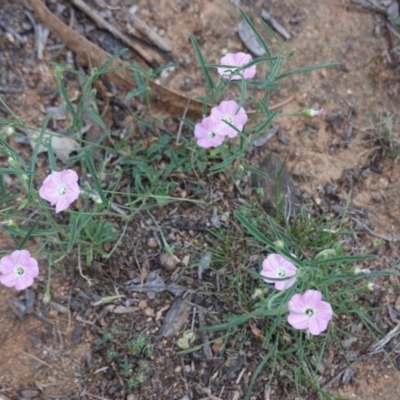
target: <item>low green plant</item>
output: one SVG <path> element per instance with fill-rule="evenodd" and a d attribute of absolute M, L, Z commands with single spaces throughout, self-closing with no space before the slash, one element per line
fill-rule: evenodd
<path fill-rule="evenodd" d="M 8 167 L 0 168 L 0 228 L 9 233 L 17 249 L 3 263 L 19 267 L 0 275 L 0 282 L 21 289 L 30 286 L 39 273 L 38 263 L 25 249 L 31 237 L 40 239 L 40 248 L 34 252 L 49 261 L 45 299 L 50 302 L 51 265 L 60 265 L 67 255 L 78 256 L 80 272 L 83 277 L 81 257 L 89 267 L 96 258 L 109 259 L 121 242 L 132 219 L 141 212 L 163 207 L 169 203 L 194 202 L 209 206 L 215 204 L 213 181 L 219 172 L 228 178 L 240 200 L 230 212 L 229 225 L 210 230 L 206 250 L 212 253 L 208 268 L 226 282 L 223 291 L 211 293 L 227 305 L 223 317 L 209 313 L 210 325 L 201 329 L 211 333 L 223 331 L 224 347 L 231 345 L 245 349 L 245 340 L 255 331 L 261 339 L 259 363 L 250 380 L 246 398 L 249 399 L 256 381 L 267 368 L 266 385 L 271 384 L 278 370 L 287 372 L 299 397 L 311 388 L 321 397 L 331 398 L 319 384 L 319 370 L 325 351 L 332 343 L 340 347 L 340 340 L 348 334 L 345 327 L 337 321 L 341 316 L 362 322 L 372 336 L 381 332 L 368 315 L 369 309 L 355 298 L 377 288 L 373 279 L 388 275 L 384 272 L 366 272 L 358 265 L 368 262 L 373 256 L 354 253 L 345 243 L 346 232 L 342 221 L 311 217 L 303 210 L 298 217 L 291 217 L 280 208 L 274 220 L 246 198 L 243 181 L 247 173 L 266 174 L 251 167 L 246 157 L 253 143 L 272 125 L 280 110 L 271 111 L 269 105 L 271 93 L 279 89 L 281 82 L 296 75 L 335 66 L 339 63 L 327 63 L 285 70 L 295 52 L 286 50 L 273 31 L 262 21 L 263 31 L 259 33 L 247 15 L 240 13 L 264 49 L 266 55 L 254 59 L 245 53 L 246 62 L 226 65 L 207 63 L 194 35 L 189 35 L 205 80 L 206 94 L 201 97 L 203 118 L 200 123 L 183 117 L 181 122 L 189 134 L 175 139 L 160 128 L 159 119 L 132 113 L 133 120 L 146 129 L 146 135 L 134 134 L 133 129 L 115 138 L 102 119 L 96 105 L 94 83 L 100 76 L 116 69 L 109 65 L 121 52 L 87 74 L 56 63 L 55 72 L 60 98 L 68 111 L 74 151 L 65 156 L 53 143 L 66 138 L 48 129 L 49 115 L 39 131 L 28 126 L 3 103 L 12 116 L 12 120 L 1 120 L 0 152 L 8 158 Z M 144 382 L 149 371 L 154 351 L 145 332 L 119 344 L 119 331 L 105 331 L 102 341 L 107 345 L 106 358 L 111 363 L 115 363 L 129 390 L 137 388 Z M 324 298 L 323 307 L 332 307 L 323 335 L 319 336 L 309 327 L 302 329 L 288 317 L 288 307 L 309 290 L 317 292 Z M 126 97 L 150 104 L 150 82 L 161 70 L 145 71 L 136 64 L 128 65 L 138 84 Z M 260 275 L 260 263 L 271 254 L 291 265 L 296 274 L 273 279 L 275 290 L 269 275 Z M 32 146 L 32 154 L 28 162 L 9 144 L 8 136 L 21 136 L 21 131 L 29 133 Z M 398 155 L 398 141 L 393 133 L 399 118 L 392 116 L 383 127 L 380 139 L 390 151 Z M 68 96 L 62 76 L 67 72 L 76 75 L 82 83 L 82 96 L 75 104 Z M 44 181 L 38 176 L 37 163 L 39 152 L 47 152 L 49 174 Z M 94 142 L 84 140 L 84 124 L 88 121 L 99 128 L 100 134 Z M 323 115 L 323 110 L 305 109 L 294 114 L 308 117 Z M 7 189 L 6 178 L 10 175 L 19 179 L 18 190 Z M 264 37 L 265 33 L 278 44 L 278 52 L 273 55 Z M 179 197 L 176 192 L 186 185 L 191 188 L 190 198 Z M 200 290 L 210 295 L 207 282 L 199 282 Z M 261 78 L 251 79 L 262 65 L 264 69 Z M 228 53 L 225 59 L 238 60 L 238 54 Z M 161 231 L 165 249 L 171 250 Z M 228 110 L 229 118 L 216 117 Z M 21 279 L 29 273 L 29 280 Z M 21 255 L 26 264 L 19 262 Z"/>
<path fill-rule="evenodd" d="M 154 352 L 154 348 L 149 342 L 147 335 L 143 331 L 133 338 L 125 341 L 121 346 L 120 339 L 120 333 L 116 327 L 114 327 L 104 332 L 102 338 L 103 342 L 107 344 L 106 357 L 109 362 L 114 362 L 119 359 L 123 359 L 123 361 L 115 363 L 117 364 L 120 375 L 125 379 L 127 389 L 130 391 L 135 389 L 145 382 L 147 373 L 149 373 Z"/>
<path fill-rule="evenodd" d="M 396 158 L 396 159 L 400 157 L 400 113 L 396 114 L 392 114 L 388 113 L 385 115 L 378 116 L 373 112 L 371 112 L 371 116 L 373 125 L 373 132 L 372 137 L 376 142 L 378 147 L 377 148 L 381 151 L 383 155 Z"/>

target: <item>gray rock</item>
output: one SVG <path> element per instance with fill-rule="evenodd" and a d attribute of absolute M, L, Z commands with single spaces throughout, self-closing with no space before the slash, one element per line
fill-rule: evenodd
<path fill-rule="evenodd" d="M 238 24 L 238 33 L 241 40 L 248 50 L 256 56 L 261 56 L 265 55 L 265 51 L 264 49 L 260 44 L 256 36 L 249 26 L 248 26 L 246 22 L 242 21 Z"/>
<path fill-rule="evenodd" d="M 263 192 L 262 201 L 262 205 L 266 212 L 271 215 L 276 215 L 277 209 L 277 197 L 280 198 L 278 206 L 281 208 L 281 211 L 292 216 L 297 215 L 299 211 L 300 204 L 298 192 L 286 168 L 284 159 L 278 154 L 274 152 L 270 152 L 264 159 L 258 169 L 261 171 L 261 175 L 254 173 L 251 174 L 251 186 L 256 189 L 261 188 Z M 276 182 L 279 190 L 279 196 L 276 196 Z"/>

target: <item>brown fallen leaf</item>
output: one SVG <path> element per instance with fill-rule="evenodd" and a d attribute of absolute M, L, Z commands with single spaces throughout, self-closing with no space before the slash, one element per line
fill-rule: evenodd
<path fill-rule="evenodd" d="M 77 54 L 80 63 L 89 63 L 93 67 L 99 67 L 112 57 L 111 55 L 69 27 L 51 12 L 41 0 L 27 0 L 39 21 L 48 28 L 51 32 L 60 37 L 66 46 Z M 151 80 L 150 85 L 155 101 L 153 106 L 157 106 L 157 102 L 161 103 L 163 111 L 173 114 L 177 113 L 181 115 L 187 108 L 187 115 L 202 117 L 202 102 L 188 98 L 180 94 L 165 88 Z M 128 92 L 137 86 L 136 82 L 130 69 L 119 69 L 107 74 L 117 85 Z M 108 65 L 108 68 L 116 68 L 125 65 L 121 60 L 116 59 Z M 140 60 L 135 60 L 140 64 Z"/>
<path fill-rule="evenodd" d="M 214 354 L 216 354 L 221 351 L 221 348 L 222 350 L 224 344 L 223 340 L 219 340 L 215 342 L 214 342 L 212 346 L 212 352 L 213 350 Z"/>
<path fill-rule="evenodd" d="M 255 336 L 260 339 L 263 340 L 265 340 L 265 336 L 264 336 L 259 328 L 255 325 L 250 323 L 251 330 L 254 335 Z"/>
<path fill-rule="evenodd" d="M 49 140 L 52 148 L 57 157 L 65 164 L 69 161 L 71 153 L 80 149 L 80 146 L 78 142 L 72 138 L 60 136 L 59 134 L 50 131 L 46 131 L 46 133 L 44 133 L 42 142 Z M 35 148 L 38 135 L 38 132 L 27 128 L 18 128 L 21 130 L 28 136 L 32 149 Z M 40 144 L 39 147 L 38 154 L 49 151 L 44 145 Z"/>
<path fill-rule="evenodd" d="M 180 331 L 184 325 L 184 324 L 188 322 L 189 314 L 192 306 L 191 304 L 192 296 L 191 294 L 184 298 L 182 297 L 177 297 L 168 312 L 166 316 L 163 324 L 158 334 L 158 336 L 167 338 L 176 336 Z"/>

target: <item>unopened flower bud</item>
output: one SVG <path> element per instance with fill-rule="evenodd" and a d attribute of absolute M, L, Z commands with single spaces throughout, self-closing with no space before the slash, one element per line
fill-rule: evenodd
<path fill-rule="evenodd" d="M 259 298 L 259 297 L 263 297 L 263 290 L 259 288 L 257 289 L 256 289 L 251 297 L 251 299 L 254 299 L 252 300 Z"/>
<path fill-rule="evenodd" d="M 370 269 L 361 269 L 361 268 L 357 266 L 355 267 L 354 267 L 353 271 L 354 275 L 365 274 L 369 274 L 371 273 Z"/>
<path fill-rule="evenodd" d="M 3 134 L 6 136 L 13 136 L 15 133 L 16 132 L 14 127 L 12 126 L 8 126 L 3 129 Z"/>
<path fill-rule="evenodd" d="M 335 249 L 325 249 L 320 252 L 315 256 L 315 260 L 325 260 L 333 257 L 337 254 L 336 253 Z"/>
<path fill-rule="evenodd" d="M 303 116 L 309 117 L 322 116 L 326 115 L 325 109 L 315 110 L 311 108 L 312 109 L 304 109 L 299 113 Z"/>
<path fill-rule="evenodd" d="M 367 289 L 372 292 L 377 290 L 380 289 L 380 285 L 374 282 L 369 282 L 367 285 Z"/>
<path fill-rule="evenodd" d="M 2 222 L 0 222 L 0 225 L 2 225 L 15 228 L 17 227 L 16 223 L 11 219 L 7 220 L 6 220 Z"/>
<path fill-rule="evenodd" d="M 285 245 L 283 241 L 281 240 L 276 240 L 274 243 L 274 244 L 276 248 L 281 250 L 285 248 Z"/>
<path fill-rule="evenodd" d="M 19 169 L 19 165 L 17 161 L 11 156 L 8 159 L 8 163 L 10 168 L 15 169 Z"/>
<path fill-rule="evenodd" d="M 49 304 L 51 300 L 51 296 L 50 291 L 46 290 L 46 291 L 43 296 L 43 301 L 45 304 Z"/>
<path fill-rule="evenodd" d="M 28 183 L 26 182 L 29 182 L 29 176 L 26 174 L 21 174 L 21 178 L 24 182 Z"/>

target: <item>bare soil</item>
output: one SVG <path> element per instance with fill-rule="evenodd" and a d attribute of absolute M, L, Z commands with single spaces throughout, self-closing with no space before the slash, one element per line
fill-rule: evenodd
<path fill-rule="evenodd" d="M 167 338 L 158 336 L 168 310 L 177 304 L 176 297 L 169 292 L 157 293 L 154 298 L 127 289 L 126 283 L 137 278 L 160 275 L 163 279 L 194 289 L 199 288 L 195 273 L 181 266 L 173 273 L 161 267 L 158 261 L 160 249 L 154 242 L 155 234 L 145 222 L 148 218 L 144 215 L 133 220 L 114 257 L 104 263 L 98 260 L 85 272 L 92 281 L 91 287 L 76 271 L 76 257 L 71 258 L 64 274 L 56 272 L 52 282 L 53 304 L 45 306 L 42 301 L 46 279 L 45 259 L 41 262 L 44 271 L 32 290 L 36 295 L 34 310 L 19 317 L 14 308 L 26 301 L 25 295 L 0 286 L 0 399 L 32 398 L 37 399 L 243 399 L 252 373 L 260 361 L 255 336 L 244 354 L 233 347 L 223 354 L 213 351 L 210 358 L 201 351 L 180 357 L 176 344 L 183 331 L 190 328 L 200 309 L 215 300 L 190 294 L 179 332 Z M 294 95 L 294 100 L 285 105 L 275 124 L 280 127 L 279 135 L 256 150 L 250 162 L 257 166 L 272 149 L 286 159 L 288 170 L 301 196 L 303 206 L 315 213 L 326 212 L 337 218 L 351 195 L 350 215 L 357 227 L 358 252 L 374 251 L 381 256 L 370 268 L 396 272 L 400 254 L 400 165 L 398 160 L 384 156 L 373 137 L 371 111 L 380 116 L 400 112 L 400 66 L 391 67 L 384 16 L 348 1 L 285 0 L 281 1 L 242 0 L 240 6 L 261 31 L 258 18 L 264 6 L 291 34 L 292 38 L 284 44 L 287 49 L 295 49 L 295 54 L 284 68 L 293 69 L 312 64 L 339 61 L 341 66 L 300 75 L 283 82 L 280 90 L 272 95 L 271 103 L 276 104 Z M 156 30 L 171 47 L 171 58 L 183 65 L 166 78 L 160 78 L 160 84 L 191 98 L 204 93 L 204 82 L 187 34 L 193 32 L 208 63 L 218 63 L 223 49 L 231 51 L 247 51 L 237 34 L 237 25 L 241 19 L 234 1 L 200 0 L 149 1 L 137 0 L 137 16 Z M 59 104 L 52 61 L 65 62 L 67 49 L 51 31 L 42 61 L 36 55 L 32 22 L 24 12 L 30 8 L 20 1 L 2 6 L 1 16 L 23 39 L 3 28 L 0 38 L 1 87 L 8 106 L 28 124 L 40 128 L 48 106 Z M 367 355 L 371 339 L 363 335 L 350 349 L 359 355 L 351 365 L 352 376 L 348 379 L 338 375 L 340 369 L 326 368 L 323 378 L 326 383 L 333 379 L 328 391 L 344 398 L 364 400 L 400 398 L 399 359 L 398 355 L 399 331 L 395 331 L 385 348 L 389 354 Z M 114 328 L 117 332 L 114 339 L 119 345 L 145 330 L 155 348 L 151 359 L 151 375 L 139 389 L 127 391 L 117 363 L 107 360 L 107 346 L 102 339 L 105 332 Z M 178 228 L 169 230 L 169 240 L 180 244 L 189 241 L 197 249 L 201 249 L 203 232 L 180 230 L 179 226 L 209 226 L 212 209 L 203 210 L 185 205 L 176 210 L 169 206 L 156 213 L 158 221 Z M 374 321 L 385 334 L 399 326 L 396 311 L 400 311 L 398 277 L 383 280 L 380 292 L 371 294 L 370 301 L 381 310 L 374 315 Z M 106 36 L 78 9 L 71 19 L 71 2 L 47 1 L 48 6 L 63 20 L 100 45 Z M 114 0 L 109 2 L 87 1 L 93 8 L 122 29 L 129 29 L 127 17 L 132 1 Z M 287 399 L 295 396 L 277 381 L 273 383 L 271 393 L 263 388 L 269 374 L 260 375 L 251 399 Z M 326 109 L 326 118 L 309 120 L 285 116 L 309 107 Z M 95 300 L 114 293 L 116 287 L 129 299 L 106 306 L 94 306 Z M 12 250 L 14 245 L 6 232 L 0 230 L 0 250 Z M 161 115 L 165 118 L 165 128 L 175 134 L 178 128 L 176 116 Z M 234 190 L 229 186 L 223 195 L 227 212 L 235 202 Z M 11 143 L 28 160 L 32 149 L 27 143 Z M 119 314 L 115 308 L 119 305 L 132 308 L 130 312 Z M 15 177 L 9 177 L 9 186 L 17 190 Z M 6 88 L 21 88 L 21 92 L 13 93 Z M 10 118 L 1 107 L 0 116 Z M 28 247 L 35 250 L 37 243 L 31 242 Z M 47 171 L 44 157 L 42 175 Z M 7 161 L 4 156 L 0 161 L 4 167 Z M 117 93 L 122 100 L 127 93 Z"/>

